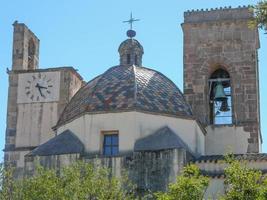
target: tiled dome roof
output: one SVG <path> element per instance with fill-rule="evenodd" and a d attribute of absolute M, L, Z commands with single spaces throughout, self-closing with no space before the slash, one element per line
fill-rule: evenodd
<path fill-rule="evenodd" d="M 117 112 L 129 111 L 133 110 L 163 115 L 168 115 L 182 117 L 191 118 L 192 114 L 190 106 L 185 101 L 183 95 L 179 89 L 177 88 L 175 84 L 162 74 L 154 70 L 142 67 L 133 66 L 124 66 L 120 65 L 111 68 L 104 73 L 89 82 L 76 93 L 64 110 L 57 124 L 59 126 L 68 122 L 77 117 L 87 113 L 94 113 Z"/>

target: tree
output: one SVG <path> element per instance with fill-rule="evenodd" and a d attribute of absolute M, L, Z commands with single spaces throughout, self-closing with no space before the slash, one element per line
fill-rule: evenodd
<path fill-rule="evenodd" d="M 253 27 L 258 27 L 262 29 L 267 33 L 267 1 L 265 0 L 262 1 L 258 2 L 259 3 L 254 6 L 251 6 L 251 9 L 254 14 L 255 19 L 251 21 L 250 24 Z"/>
<path fill-rule="evenodd" d="M 248 167 L 246 161 L 238 160 L 235 159 L 233 155 L 229 155 L 227 156 L 226 157 L 226 161 L 229 165 L 225 170 L 226 180 L 225 178 L 226 191 L 225 196 L 220 198 L 223 200 L 262 200 L 267 199 L 267 180 L 263 177 L 261 172 L 260 170 L 256 170 Z"/>
<path fill-rule="evenodd" d="M 121 179 L 111 176 L 109 171 L 105 168 L 96 168 L 89 164 L 83 162 L 79 162 L 64 168 L 59 173 L 55 170 L 51 170 L 40 167 L 39 166 L 34 176 L 25 178 L 21 180 L 14 180 L 12 177 L 12 171 L 10 168 L 4 169 L 2 166 L 1 175 L 0 200 L 37 200 L 35 199 L 42 200 L 131 200 L 135 199 L 134 188 L 132 184 L 127 179 L 121 178 Z"/>
<path fill-rule="evenodd" d="M 174 183 L 170 184 L 167 192 L 165 193 L 162 192 L 155 195 L 158 200 L 198 200 L 203 199 L 206 189 L 207 188 L 209 183 L 209 179 L 208 178 L 201 175 L 199 168 L 195 165 L 188 165 L 188 166 L 184 168 L 181 175 L 177 177 L 177 181 Z"/>
<path fill-rule="evenodd" d="M 16 184 L 14 183 L 13 176 L 14 169 L 10 166 L 5 166 L 5 168 L 3 164 L 0 164 L 0 200 L 11 200 L 16 199 L 14 192 L 17 194 L 18 188 Z"/>

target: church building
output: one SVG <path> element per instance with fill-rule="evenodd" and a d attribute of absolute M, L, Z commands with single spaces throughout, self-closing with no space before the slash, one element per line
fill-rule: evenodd
<path fill-rule="evenodd" d="M 88 82 L 84 81 L 81 75 L 72 67 L 39 68 L 39 39 L 25 24 L 14 21 L 12 69 L 8 72 L 9 84 L 5 154 L 5 162 L 14 164 L 17 178 L 33 173 L 35 162 L 45 167 L 59 169 L 78 160 L 83 160 L 98 166 L 110 167 L 114 175 L 119 176 L 125 169 L 140 191 L 153 190 L 166 190 L 169 183 L 174 181 L 182 168 L 189 162 L 198 164 L 203 174 L 212 177 L 206 196 L 214 196 L 223 191 L 224 163 L 219 162 L 227 152 L 233 152 L 237 158 L 247 159 L 249 165 L 263 171 L 267 171 L 267 155 L 261 153 L 261 143 L 258 68 L 259 37 L 257 28 L 248 28 L 248 22 L 253 16 L 248 7 L 208 9 L 184 12 L 184 21 L 181 26 L 184 34 L 183 50 L 184 48 L 184 84 L 183 93 L 168 77 L 152 68 L 148 68 L 142 65 L 142 59 L 145 49 L 136 38 L 134 29 L 127 30 L 127 38 L 118 46 L 119 63 Z"/>

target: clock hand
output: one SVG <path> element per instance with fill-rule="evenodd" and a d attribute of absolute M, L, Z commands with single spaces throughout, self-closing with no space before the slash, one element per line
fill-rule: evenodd
<path fill-rule="evenodd" d="M 38 82 L 35 87 L 37 87 L 43 89 L 47 89 L 47 87 L 43 86 L 41 86 Z"/>
<path fill-rule="evenodd" d="M 41 86 L 38 82 L 35 87 L 37 87 L 43 89 L 47 89 L 47 87 Z"/>
<path fill-rule="evenodd" d="M 40 87 L 38 87 L 39 92 L 42 97 L 43 97 L 43 94 Z"/>
<path fill-rule="evenodd" d="M 43 97 L 43 94 L 41 90 L 42 88 L 40 87 L 43 87 L 38 84 L 40 83 L 38 83 L 34 86 L 37 87 L 39 92 L 42 97 Z"/>
<path fill-rule="evenodd" d="M 47 89 L 47 87 L 41 86 L 39 84 L 39 88 L 43 89 Z"/>

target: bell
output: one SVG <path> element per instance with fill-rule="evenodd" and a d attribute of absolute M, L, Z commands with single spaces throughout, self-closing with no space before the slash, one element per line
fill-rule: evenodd
<path fill-rule="evenodd" d="M 221 82 L 217 82 L 217 84 L 215 88 L 215 92 L 214 99 L 216 101 L 222 101 L 220 102 L 226 101 L 226 105 L 227 103 L 227 98 L 224 92 L 224 89 Z"/>
<path fill-rule="evenodd" d="M 222 112 L 226 112 L 230 110 L 228 106 L 228 104 L 227 99 L 226 99 L 222 101 L 221 106 L 219 110 Z"/>

